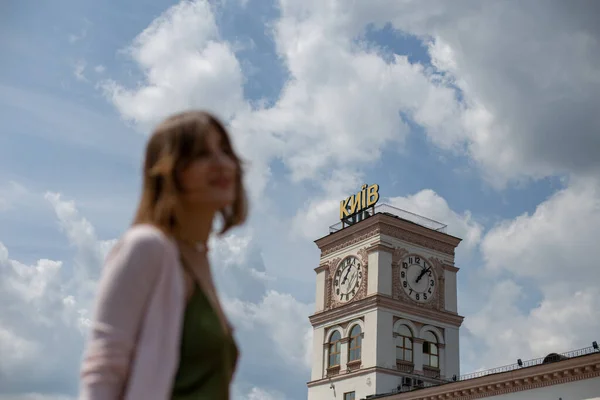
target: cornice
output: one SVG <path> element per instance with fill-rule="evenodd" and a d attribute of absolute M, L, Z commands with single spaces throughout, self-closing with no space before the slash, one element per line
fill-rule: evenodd
<path fill-rule="evenodd" d="M 568 383 L 585 379 L 600 377 L 600 352 L 547 364 L 543 364 L 511 371 L 455 382 L 440 385 L 409 392 L 389 395 L 381 398 L 387 400 L 470 400 L 529 390 L 549 386 Z"/>
<path fill-rule="evenodd" d="M 323 263 L 322 263 L 316 268 L 314 270 L 317 274 L 328 269 L 329 265 L 329 263 L 327 262 Z"/>
<path fill-rule="evenodd" d="M 368 311 L 377 308 L 382 308 L 407 314 L 425 318 L 452 326 L 459 327 L 462 323 L 464 317 L 452 312 L 442 311 L 420 307 L 406 302 L 401 302 L 385 295 L 375 294 L 353 302 L 344 306 L 316 313 L 309 317 L 309 319 L 313 327 L 327 324 L 357 313 Z"/>
<path fill-rule="evenodd" d="M 344 380 L 351 377 L 355 377 L 372 373 L 381 373 L 401 377 L 408 376 L 430 382 L 439 382 L 439 380 L 426 377 L 421 375 L 409 373 L 393 369 L 375 366 L 375 367 L 362 368 L 360 369 L 323 378 L 307 382 L 308 387 L 312 387 L 327 384 L 334 383 L 340 380 Z M 388 397 L 383 397 L 387 400 L 388 400 Z"/>
<path fill-rule="evenodd" d="M 366 250 L 367 252 L 368 253 L 380 251 L 391 253 L 394 253 L 394 246 L 386 242 L 379 240 L 370 245 Z"/>
<path fill-rule="evenodd" d="M 315 242 L 321 251 L 321 258 L 348 246 L 378 235 L 386 235 L 414 244 L 435 250 L 450 255 L 454 255 L 454 250 L 458 245 L 462 239 L 437 231 L 427 228 L 406 220 L 389 216 L 384 214 L 377 214 L 367 219 L 317 240 Z"/>
<path fill-rule="evenodd" d="M 450 272 L 452 272 L 457 273 L 460 269 L 457 267 L 444 263 L 443 266 L 444 269 Z"/>

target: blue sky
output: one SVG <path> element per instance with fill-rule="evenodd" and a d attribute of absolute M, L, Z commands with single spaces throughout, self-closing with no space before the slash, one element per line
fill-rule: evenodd
<path fill-rule="evenodd" d="M 379 184 L 385 201 L 448 224 L 449 232 L 464 239 L 459 252 L 459 312 L 467 317 L 461 331 L 462 372 L 589 345 L 598 327 L 594 303 L 600 296 L 598 289 L 565 273 L 565 262 L 579 274 L 596 273 L 591 260 L 600 255 L 594 243 L 600 224 L 599 160 L 590 149 L 600 148 L 599 117 L 592 110 L 599 103 L 598 41 L 598 30 L 586 19 L 592 5 L 582 2 L 565 18 L 560 2 L 492 2 L 476 7 L 471 2 L 383 2 L 370 6 L 363 1 L 346 8 L 336 1 L 266 0 L 193 2 L 127 1 L 114 2 L 65 1 L 58 4 L 5 5 L 0 32 L 0 123 L 0 286 L 13 288 L 1 299 L 23 309 L 1 316 L 0 350 L 6 349 L 9 361 L 0 367 L 9 380 L 0 399 L 25 399 L 30 392 L 57 399 L 74 397 L 85 315 L 93 295 L 93 282 L 104 252 L 129 224 L 137 200 L 142 149 L 149 129 L 168 113 L 184 107 L 208 107 L 230 123 L 237 148 L 248 160 L 253 212 L 247 227 L 216 244 L 213 263 L 229 314 L 238 330 L 244 352 L 236 383 L 236 399 L 306 398 L 308 336 L 300 338 L 296 347 L 287 344 L 298 331 L 309 335 L 318 251 L 312 241 L 327 233 L 327 226 L 336 222 L 335 201 L 356 191 L 363 182 Z M 36 366 L 27 386 L 18 373 L 31 369 L 37 353 L 52 360 Z M 73 339 L 57 347 L 52 340 L 32 332 L 42 329 Z M 40 320 L 45 313 L 63 316 L 53 325 Z M 275 342 L 277 358 L 261 358 Z M 72 295 L 75 306 L 54 302 Z M 568 135 L 556 115 L 570 122 Z M 522 17 L 534 12 L 544 17 L 532 20 Z M 19 287 L 44 288 L 29 294 Z"/>

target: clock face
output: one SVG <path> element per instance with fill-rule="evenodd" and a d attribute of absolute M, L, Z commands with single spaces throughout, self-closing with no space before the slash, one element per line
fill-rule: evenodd
<path fill-rule="evenodd" d="M 415 301 L 423 303 L 427 302 L 433 298 L 437 288 L 437 283 L 435 274 L 431 264 L 424 258 L 417 255 L 407 255 L 402 261 L 400 271 L 400 280 L 402 288 L 409 297 Z"/>
<path fill-rule="evenodd" d="M 333 288 L 334 294 L 338 301 L 343 302 L 349 301 L 357 294 L 363 279 L 363 269 L 361 263 L 357 257 L 350 256 L 341 261 L 335 273 L 333 281 Z"/>

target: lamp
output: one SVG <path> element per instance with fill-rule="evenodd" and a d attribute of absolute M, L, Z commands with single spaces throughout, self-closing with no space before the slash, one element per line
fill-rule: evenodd
<path fill-rule="evenodd" d="M 519 367 L 523 367 L 523 363 L 521 359 L 520 358 L 517 360 L 517 365 L 518 363 Z"/>

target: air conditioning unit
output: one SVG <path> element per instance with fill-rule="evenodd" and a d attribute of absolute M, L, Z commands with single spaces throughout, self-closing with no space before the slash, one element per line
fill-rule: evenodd
<path fill-rule="evenodd" d="M 402 386 L 405 387 L 412 387 L 413 385 L 413 379 L 410 377 L 402 377 Z"/>

